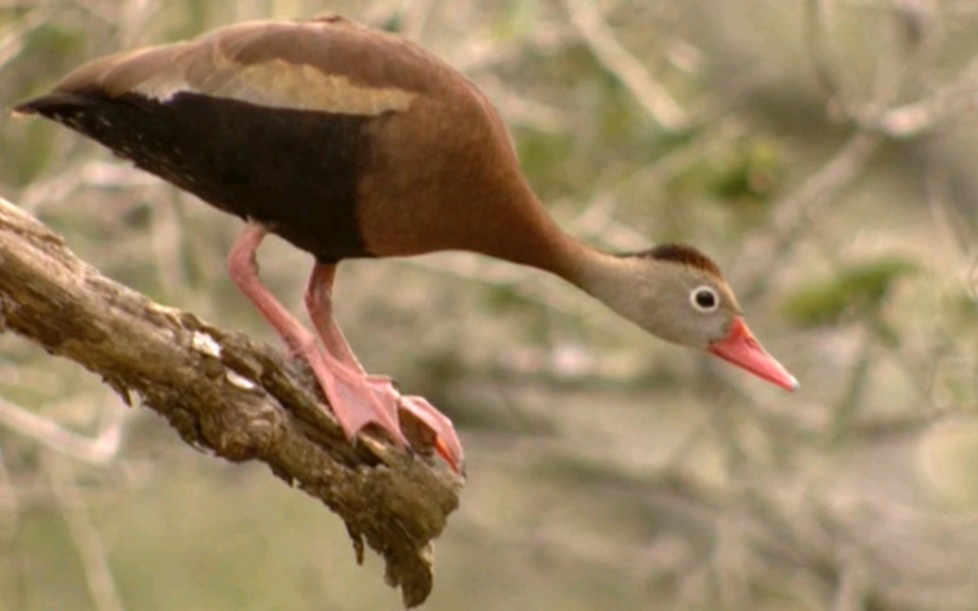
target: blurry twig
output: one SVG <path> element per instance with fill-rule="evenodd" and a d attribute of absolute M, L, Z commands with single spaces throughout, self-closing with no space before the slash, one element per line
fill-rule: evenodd
<path fill-rule="evenodd" d="M 562 132 L 572 121 L 572 115 L 564 110 L 539 102 L 519 94 L 506 85 L 504 81 L 494 74 L 488 72 L 479 77 L 479 86 L 492 101 L 494 105 L 505 117 L 510 124 L 521 124 L 539 131 L 550 132 Z"/>
<path fill-rule="evenodd" d="M 410 39 L 415 40 L 420 39 L 430 19 L 433 8 L 433 4 L 431 0 L 414 0 L 410 2 L 402 1 L 400 7 L 399 12 L 401 16 L 402 26 L 399 33 Z"/>
<path fill-rule="evenodd" d="M 912 61 L 905 65 L 892 58 L 883 58 L 870 101 L 858 103 L 848 98 L 841 86 L 836 68 L 831 60 L 825 39 L 825 24 L 829 3 L 823 0 L 808 0 L 807 27 L 810 54 L 813 61 L 816 79 L 826 91 L 830 108 L 852 123 L 856 130 L 823 167 L 810 177 L 794 192 L 778 204 L 774 220 L 775 230 L 773 240 L 766 236 L 749 245 L 744 260 L 749 262 L 754 272 L 746 284 L 745 298 L 749 298 L 764 289 L 774 267 L 804 232 L 812 219 L 844 188 L 864 173 L 866 166 L 887 138 L 908 136 L 912 131 L 889 109 L 909 71 L 917 68 Z M 972 83 L 971 67 L 957 82 Z M 935 123 L 936 119 L 929 122 L 915 122 L 914 131 Z"/>
<path fill-rule="evenodd" d="M 830 9 L 830 3 L 825 0 L 809 0 L 805 3 L 806 14 L 802 24 L 806 41 L 813 68 L 815 82 L 824 91 L 830 111 L 836 111 L 844 115 L 851 115 L 852 111 L 847 106 L 848 100 L 842 89 L 837 77 L 838 72 L 830 55 L 830 51 L 826 39 L 825 24 L 828 19 L 828 13 Z"/>
<path fill-rule="evenodd" d="M 746 281 L 738 283 L 746 301 L 764 290 L 768 281 L 773 280 L 771 270 L 784 259 L 785 254 L 808 227 L 811 219 L 843 189 L 864 173 L 865 168 L 884 141 L 882 134 L 859 131 L 850 137 L 820 169 L 809 177 L 796 191 L 777 205 L 774 220 L 775 229 L 773 238 L 765 234 L 746 246 L 740 261 L 751 269 Z"/>
<path fill-rule="evenodd" d="M 850 367 L 849 378 L 845 380 L 842 394 L 832 408 L 827 436 L 831 443 L 840 443 L 852 432 L 852 421 L 860 406 L 869 380 L 869 376 L 873 360 L 873 354 L 874 338 L 870 330 L 866 329 L 864 334 L 859 338 L 859 346 Z"/>
<path fill-rule="evenodd" d="M 20 511 L 18 498 L 11 475 L 4 460 L 2 446 L 0 446 L 0 536 L 4 536 L 14 531 L 17 525 Z"/>
<path fill-rule="evenodd" d="M 965 219 L 951 207 L 950 179 L 947 169 L 941 166 L 928 167 L 924 177 L 926 182 L 928 208 L 932 215 L 935 229 L 941 236 L 939 244 L 949 250 L 949 254 L 955 252 L 960 255 L 967 256 L 976 249 L 966 230 Z"/>
<path fill-rule="evenodd" d="M 49 18 L 55 7 L 51 5 L 29 3 L 24 6 L 30 11 L 18 20 L 17 27 L 13 27 L 4 35 L 0 39 L 0 69 L 5 67 L 20 54 L 24 47 L 26 34 L 32 31 L 43 23 Z"/>
<path fill-rule="evenodd" d="M 892 45 L 893 51 L 880 53 L 880 65 L 870 99 L 864 102 L 857 102 L 844 91 L 840 82 L 840 71 L 832 60 L 825 33 L 830 3 L 826 0 L 808 0 L 805 28 L 816 81 L 825 90 L 830 109 L 865 130 L 878 131 L 891 138 L 905 139 L 920 136 L 963 112 L 978 109 L 978 102 L 974 93 L 978 86 L 978 59 L 974 59 L 950 82 L 915 101 L 897 106 L 893 105 L 902 85 L 913 74 L 921 69 L 918 51 L 931 36 L 929 31 L 937 27 L 937 23 L 913 1 L 893 2 L 890 6 L 897 44 Z M 900 45 L 898 41 L 909 39 L 909 44 Z"/>
<path fill-rule="evenodd" d="M 654 80 L 645 67 L 619 43 L 611 29 L 605 23 L 603 17 L 592 0 L 565 0 L 565 5 L 574 24 L 599 61 L 609 70 L 617 76 L 658 124 L 666 131 L 679 131 L 685 129 L 689 123 L 688 115 L 664 87 Z"/>
<path fill-rule="evenodd" d="M 867 588 L 865 582 L 865 570 L 858 558 L 858 554 L 851 552 L 839 561 L 840 566 L 835 595 L 832 607 L 833 611 L 860 611 L 866 608 Z"/>
<path fill-rule="evenodd" d="M 146 30 L 146 26 L 153 18 L 159 10 L 161 3 L 151 0 L 129 0 L 120 4 L 116 18 L 119 28 L 114 45 L 118 48 L 129 48 L 135 45 L 142 33 Z"/>
<path fill-rule="evenodd" d="M 968 271 L 966 279 L 968 293 L 970 294 L 973 303 L 978 307 L 978 252 L 972 259 Z"/>
<path fill-rule="evenodd" d="M 148 234 L 156 264 L 154 268 L 158 271 L 162 286 L 166 294 L 179 294 L 181 287 L 191 286 L 184 262 L 183 254 L 185 246 L 185 235 L 184 226 L 181 222 L 180 196 L 176 190 L 167 189 L 170 201 L 163 205 L 149 207 L 151 217 L 152 229 Z"/>
<path fill-rule="evenodd" d="M 764 289 L 775 265 L 801 236 L 810 222 L 833 197 L 863 173 L 866 166 L 886 138 L 915 136 L 933 127 L 959 110 L 949 100 L 965 100 L 964 92 L 973 91 L 978 84 L 978 60 L 974 61 L 955 82 L 926 99 L 905 107 L 889 108 L 908 72 L 915 68 L 913 62 L 903 65 L 890 58 L 885 58 L 871 100 L 858 104 L 848 99 L 839 82 L 836 69 L 829 56 L 824 33 L 828 2 L 821 0 L 809 0 L 807 18 L 808 41 L 817 80 L 826 91 L 830 106 L 852 122 L 856 130 L 828 162 L 778 205 L 774 220 L 775 229 L 774 238 L 763 237 L 748 245 L 744 261 L 751 262 L 752 276 L 746 283 L 745 300 Z"/>
<path fill-rule="evenodd" d="M 537 271 L 526 268 L 518 267 L 506 262 L 479 259 L 475 255 L 461 254 L 461 255 L 432 258 L 415 258 L 407 259 L 398 263 L 449 275 L 460 280 L 507 289 L 531 303 L 535 303 L 551 311 L 579 319 L 583 314 L 581 304 L 586 302 L 573 290 L 552 290 L 557 284 L 550 282 L 541 282 Z M 595 328 L 600 327 L 609 332 L 619 332 L 623 329 L 630 329 L 629 324 L 614 317 L 589 318 L 588 325 Z"/>
<path fill-rule="evenodd" d="M 33 214 L 38 214 L 46 205 L 71 199 L 81 189 L 88 186 L 99 187 L 110 187 L 114 189 L 140 188 L 153 183 L 151 177 L 130 171 L 124 164 L 117 162 L 95 160 L 73 165 L 66 171 L 38 181 L 25 188 L 19 201 L 20 207 Z"/>
<path fill-rule="evenodd" d="M 60 463 L 57 458 L 49 458 L 45 463 L 53 493 L 60 507 L 70 534 L 78 551 L 90 593 L 98 611 L 123 611 L 124 608 L 109 565 L 104 543 L 87 510 L 85 501 L 68 466 Z"/>
<path fill-rule="evenodd" d="M 978 57 L 964 69 L 956 79 L 926 97 L 911 103 L 887 109 L 878 116 L 876 127 L 893 138 L 906 138 L 917 137 L 936 128 L 948 120 L 966 112 L 978 109 L 978 98 L 974 95 L 978 85 Z"/>
<path fill-rule="evenodd" d="M 0 400 L 0 425 L 32 439 L 55 451 L 83 461 L 99 465 L 107 464 L 117 455 L 121 440 L 121 431 L 125 413 L 115 409 L 111 420 L 96 437 L 90 438 L 64 428 L 56 422 L 37 415 L 24 408 L 14 405 L 8 401 Z"/>

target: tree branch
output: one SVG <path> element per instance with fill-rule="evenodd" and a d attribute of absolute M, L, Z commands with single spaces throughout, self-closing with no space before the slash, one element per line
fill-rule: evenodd
<path fill-rule="evenodd" d="M 0 331 L 11 330 L 43 346 L 50 353 L 72 359 L 100 376 L 128 402 L 134 397 L 164 417 L 188 444 L 235 462 L 256 459 L 268 464 L 274 474 L 324 502 L 343 519 L 352 538 L 358 562 L 362 560 L 364 541 L 386 558 L 386 582 L 401 589 L 406 606 L 423 603 L 432 586 L 431 541 L 443 531 L 447 517 L 458 505 L 462 481 L 445 468 L 433 469 L 431 461 L 361 434 L 356 445 L 347 442 L 335 421 L 324 410 L 309 370 L 268 347 L 253 343 L 242 335 L 212 327 L 188 313 L 163 307 L 108 279 L 67 250 L 61 238 L 22 211 L 0 197 Z M 405 431 L 414 446 L 430 448 L 421 427 L 408 421 Z"/>

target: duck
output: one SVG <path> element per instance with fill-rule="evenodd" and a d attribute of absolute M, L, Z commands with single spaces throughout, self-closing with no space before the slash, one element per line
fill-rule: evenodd
<path fill-rule="evenodd" d="M 410 446 L 401 426 L 401 411 L 411 414 L 432 432 L 433 447 L 457 473 L 465 462 L 462 444 L 451 420 L 421 396 L 402 394 L 390 378 L 366 373 L 333 317 L 333 288 L 339 262 L 347 259 L 405 257 L 440 251 L 467 251 L 552 273 L 600 301 L 643 330 L 666 341 L 710 353 L 786 390 L 795 391 L 799 381 L 763 348 L 747 326 L 736 296 L 715 263 L 692 246 L 668 243 L 631 253 L 609 253 L 585 244 L 562 230 L 547 212 L 523 175 L 506 125 L 485 95 L 465 76 L 411 40 L 330 14 L 303 21 L 252 21 L 218 28 L 191 40 L 128 51 L 92 60 L 63 77 L 50 91 L 15 106 L 14 114 L 43 116 L 98 142 L 120 157 L 245 222 L 227 257 L 227 271 L 238 288 L 277 332 L 291 352 L 308 363 L 339 426 L 351 441 L 367 427 L 379 429 L 398 447 Z M 304 296 L 312 331 L 295 318 L 260 281 L 255 251 L 270 232 L 313 256 L 314 262 Z"/>

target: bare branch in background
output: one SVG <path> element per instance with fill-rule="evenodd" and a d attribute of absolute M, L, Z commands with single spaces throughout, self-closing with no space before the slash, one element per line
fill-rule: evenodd
<path fill-rule="evenodd" d="M 630 53 L 619 43 L 612 30 L 605 23 L 602 15 L 592 0 L 565 0 L 565 5 L 574 24 L 599 61 L 620 79 L 655 121 L 666 131 L 678 131 L 686 128 L 689 123 L 689 117 L 668 91 L 653 78 L 639 60 Z"/>
<path fill-rule="evenodd" d="M 932 91 L 926 92 L 917 101 L 893 106 L 903 83 L 924 70 L 920 59 L 939 37 L 935 32 L 940 26 L 933 14 L 937 9 L 933 4 L 922 0 L 906 0 L 888 5 L 893 35 L 892 52 L 880 53 L 877 78 L 867 101 L 856 101 L 840 82 L 843 72 L 833 60 L 826 30 L 833 3 L 828 0 L 808 0 L 805 24 L 808 46 L 816 81 L 824 89 L 830 110 L 868 131 L 879 131 L 889 137 L 902 139 L 918 137 L 965 113 L 978 108 L 974 92 L 978 87 L 978 59 L 973 60 L 956 78 Z"/>
<path fill-rule="evenodd" d="M 54 451 L 92 464 L 103 465 L 108 463 L 117 455 L 122 436 L 123 412 L 117 411 L 111 422 L 93 439 L 66 429 L 54 421 L 37 415 L 26 409 L 0 399 L 0 427 L 4 427 L 28 437 Z"/>
<path fill-rule="evenodd" d="M 73 256 L 56 235 L 4 200 L 0 200 L 0 320 L 3 327 L 33 340 L 52 353 L 72 359 L 96 373 L 125 398 L 140 397 L 144 404 L 165 417 L 187 443 L 235 462 L 256 459 L 268 464 L 274 474 L 321 500 L 344 519 L 360 559 L 364 540 L 387 559 L 387 579 L 392 586 L 400 586 L 407 606 L 421 604 L 432 587 L 431 542 L 444 529 L 447 517 L 457 506 L 460 481 L 445 469 L 436 469 L 419 457 L 361 435 L 358 446 L 349 445 L 335 421 L 324 413 L 307 375 L 278 353 L 236 335 L 205 324 L 190 314 L 162 307 L 109 280 Z M 77 440 L 16 410 L 5 410 L 7 421 L 56 446 L 79 449 Z"/>
<path fill-rule="evenodd" d="M 18 525 L 20 510 L 19 502 L 16 489 L 10 472 L 4 460 L 2 452 L 0 452 L 0 536 L 8 536 L 14 533 Z"/>
<path fill-rule="evenodd" d="M 773 240 L 766 236 L 748 245 L 748 251 L 743 260 L 752 262 L 752 279 L 747 281 L 746 297 L 753 296 L 764 288 L 774 265 L 806 230 L 812 220 L 848 185 L 863 174 L 867 165 L 887 138 L 904 138 L 917 136 L 951 118 L 959 115 L 974 96 L 969 94 L 978 86 L 978 60 L 974 60 L 952 83 L 913 104 L 891 107 L 902 85 L 919 68 L 914 61 L 901 62 L 902 57 L 893 58 L 887 53 L 882 54 L 871 99 L 856 102 L 839 81 L 841 72 L 831 57 L 826 29 L 833 3 L 828 0 L 808 0 L 805 24 L 809 54 L 812 60 L 816 80 L 825 90 L 828 107 L 847 120 L 856 128 L 845 144 L 823 166 L 792 193 L 783 198 L 777 207 L 774 220 L 776 231 Z M 900 6 L 893 6 L 895 28 L 902 28 Z"/>
<path fill-rule="evenodd" d="M 978 99 L 975 94 L 978 84 L 978 59 L 974 59 L 957 78 L 926 97 L 911 103 L 888 109 L 878 117 L 878 128 L 893 138 L 906 138 L 917 137 L 940 126 L 947 121 L 958 116 L 964 112 L 971 112 L 978 109 Z"/>
<path fill-rule="evenodd" d="M 747 300 L 763 290 L 773 278 L 771 271 L 793 245 L 808 228 L 813 217 L 836 198 L 842 190 L 858 178 L 884 142 L 883 136 L 877 133 L 860 131 L 852 135 L 818 171 L 810 175 L 795 192 L 784 198 L 776 208 L 774 221 L 775 231 L 773 237 L 769 235 L 762 236 L 746 245 L 740 260 L 743 264 L 750 264 L 749 278 L 737 284 Z"/>
<path fill-rule="evenodd" d="M 830 112 L 851 116 L 852 112 L 848 107 L 848 100 L 837 79 L 838 73 L 830 51 L 825 30 L 832 4 L 829 0 L 807 0 L 805 4 L 806 12 L 803 23 L 806 45 L 812 64 L 815 83 L 823 90 Z"/>
<path fill-rule="evenodd" d="M 104 543 L 87 510 L 87 504 L 68 465 L 62 464 L 56 457 L 48 457 L 45 464 L 50 484 L 78 553 L 87 581 L 94 608 L 98 611 L 123 611 L 125 607 L 122 603 L 108 560 Z"/>

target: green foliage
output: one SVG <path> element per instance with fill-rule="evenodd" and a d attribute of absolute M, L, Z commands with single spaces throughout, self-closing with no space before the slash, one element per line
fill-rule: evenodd
<path fill-rule="evenodd" d="M 783 159 L 780 147 L 774 139 L 767 137 L 750 137 L 730 148 L 705 160 L 706 185 L 709 191 L 717 197 L 734 203 L 753 204 L 764 204 L 770 202 L 784 174 Z"/>
<path fill-rule="evenodd" d="M 784 152 L 780 143 L 773 137 L 761 135 L 745 135 L 726 142 L 721 149 L 702 156 L 672 181 L 671 186 L 686 197 L 701 198 L 716 200 L 735 207 L 738 212 L 747 212 L 758 207 L 763 208 L 776 196 L 785 174 Z"/>
<path fill-rule="evenodd" d="M 509 2 L 501 12 L 498 18 L 492 21 L 490 33 L 494 39 L 505 41 L 516 41 L 525 36 L 533 29 L 539 18 L 539 3 L 534 0 L 518 0 Z"/>
<path fill-rule="evenodd" d="M 782 310 L 787 320 L 800 327 L 812 327 L 837 324 L 859 317 L 867 316 L 882 305 L 897 281 L 917 272 L 919 267 L 909 260 L 894 257 L 856 263 L 839 267 L 836 274 L 831 277 L 806 283 L 791 290 L 784 299 Z"/>
<path fill-rule="evenodd" d="M 562 192 L 566 190 L 568 181 L 572 180 L 567 169 L 572 160 L 574 141 L 573 134 L 544 132 L 535 130 L 520 130 L 516 135 L 516 145 L 521 164 L 527 175 L 533 177 L 533 184 L 543 198 L 548 191 Z"/>
<path fill-rule="evenodd" d="M 18 187 L 22 187 L 28 185 L 38 177 L 52 160 L 54 153 L 53 145 L 56 132 L 50 126 L 37 121 L 19 121 L 21 129 L 4 138 L 4 145 L 18 151 L 17 155 L 5 156 L 0 163 L 0 181 Z"/>
<path fill-rule="evenodd" d="M 18 58 L 20 64 L 4 73 L 4 86 L 0 93 L 0 99 L 6 104 L 14 101 L 13 96 L 19 99 L 38 93 L 50 85 L 52 79 L 77 64 L 79 57 L 83 57 L 86 46 L 86 39 L 83 32 L 69 24 L 60 24 L 53 22 L 43 24 L 24 35 L 22 41 L 23 48 Z"/>
<path fill-rule="evenodd" d="M 81 56 L 85 46 L 85 40 L 81 33 L 69 26 L 62 26 L 51 23 L 39 26 L 24 36 L 20 64 L 15 69 L 5 71 L 2 80 L 3 86 L 0 90 L 0 113 L 5 114 L 7 107 L 24 100 L 50 86 L 53 79 Z M 53 146 L 55 130 L 44 122 L 15 120 L 0 123 L 14 127 L 0 134 L 0 150 L 9 153 L 0 155 L 0 181 L 17 186 L 23 186 L 33 181 L 52 159 L 54 154 Z"/>

